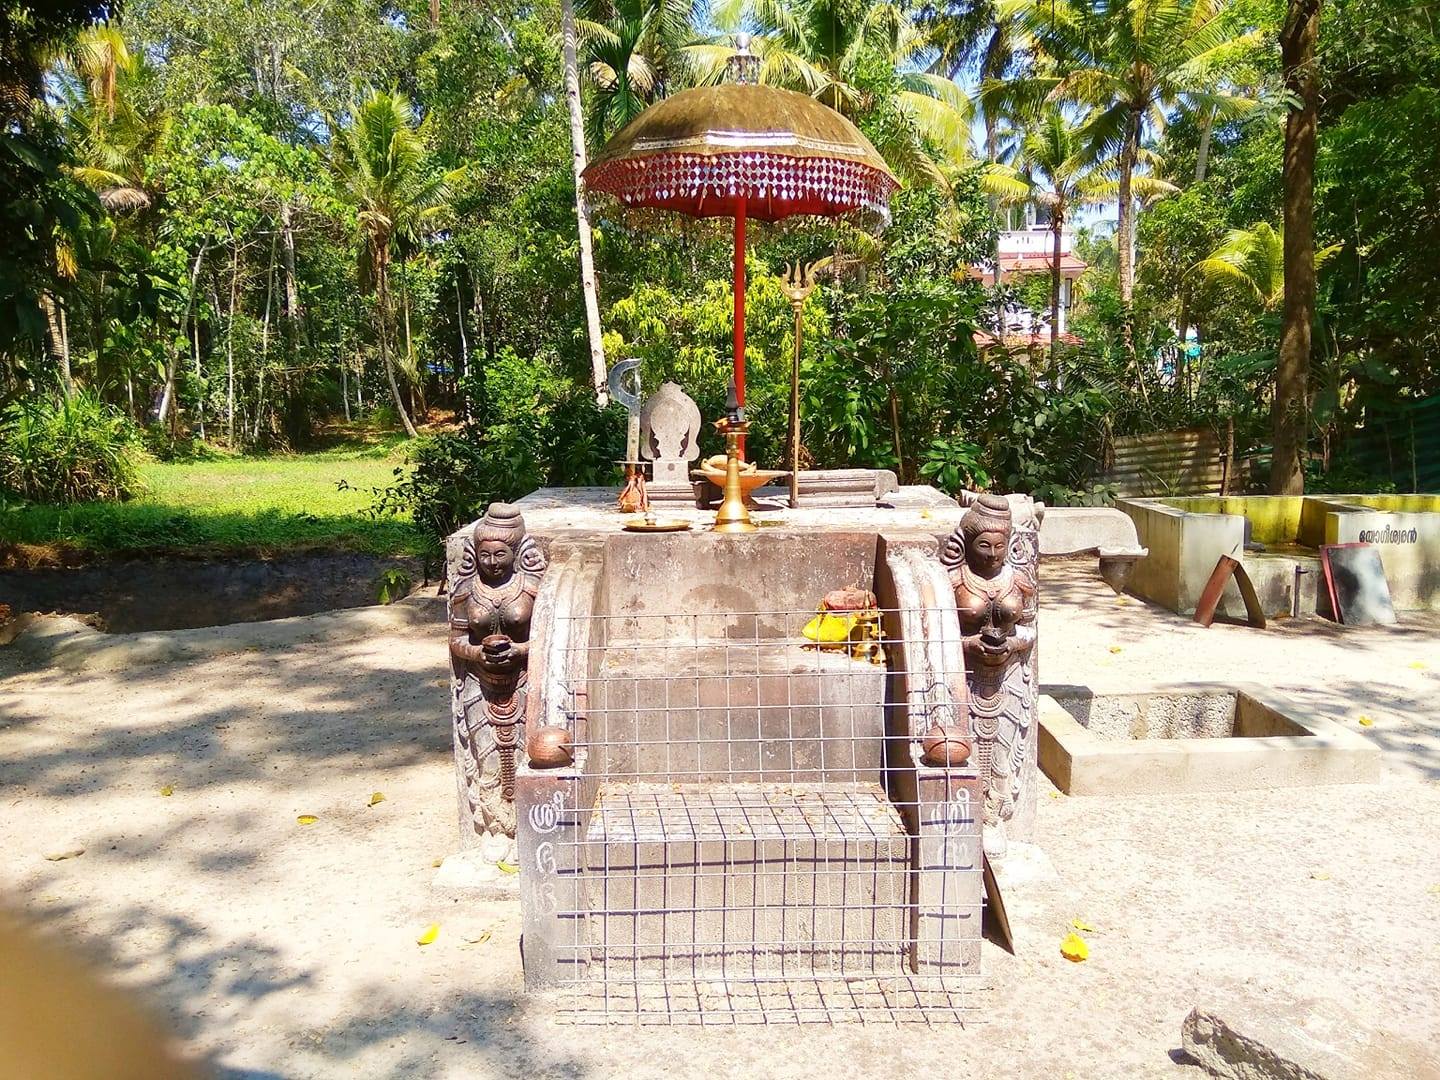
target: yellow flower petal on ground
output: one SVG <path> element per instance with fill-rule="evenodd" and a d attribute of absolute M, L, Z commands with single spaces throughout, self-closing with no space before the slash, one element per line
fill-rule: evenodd
<path fill-rule="evenodd" d="M 1095 927 L 1076 917 L 1072 922 L 1072 926 L 1076 931 L 1085 932 L 1095 932 Z"/>
<path fill-rule="evenodd" d="M 507 874 L 517 874 L 520 866 L 501 860 L 496 863 L 498 869 Z"/>
<path fill-rule="evenodd" d="M 297 821 L 299 825 L 306 826 L 314 824 L 318 821 L 318 817 L 310 814 L 297 815 Z"/>
<path fill-rule="evenodd" d="M 1416 670 L 1426 670 L 1427 666 L 1423 661 L 1415 661 L 1410 663 L 1409 667 Z"/>
<path fill-rule="evenodd" d="M 417 944 L 422 946 L 431 944 L 437 939 L 440 928 L 439 923 L 431 923 L 416 939 Z"/>
<path fill-rule="evenodd" d="M 1331 880 L 1331 875 L 1327 872 L 1321 871 L 1312 871 L 1310 875 L 1312 880 L 1323 881 Z"/>
<path fill-rule="evenodd" d="M 173 785 L 166 784 L 159 789 L 159 794 L 164 797 L 169 797 L 173 795 L 174 791 Z"/>
<path fill-rule="evenodd" d="M 369 800 L 368 805 L 372 807 L 384 801 L 386 797 L 382 792 L 377 791 L 372 793 Z"/>
<path fill-rule="evenodd" d="M 1075 933 L 1069 933 L 1061 943 L 1060 950 L 1063 957 L 1070 961 L 1078 963 L 1088 959 L 1089 951 L 1087 943 Z"/>
<path fill-rule="evenodd" d="M 1365 715 L 1358 716 L 1358 723 L 1362 726 L 1368 727 L 1373 726 L 1374 722 L 1373 719 Z"/>
<path fill-rule="evenodd" d="M 1122 648 L 1117 645 L 1113 645 L 1109 647 L 1109 651 L 1113 654 L 1117 654 L 1121 652 Z"/>
<path fill-rule="evenodd" d="M 485 929 L 477 934 L 464 936 L 464 941 L 468 944 L 474 945 L 477 944 L 483 944 L 491 938 L 493 932 L 489 929 Z"/>

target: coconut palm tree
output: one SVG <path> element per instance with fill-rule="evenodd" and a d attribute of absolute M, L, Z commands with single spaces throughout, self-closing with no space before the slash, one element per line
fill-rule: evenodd
<path fill-rule="evenodd" d="M 1052 238 L 1050 335 L 1052 349 L 1058 341 L 1059 328 L 1062 238 L 1065 225 L 1075 211 L 1113 201 L 1119 182 L 1091 158 L 1081 132 L 1058 107 L 1051 107 L 1023 133 L 1014 165 L 991 164 L 982 178 L 982 186 L 1005 202 L 1030 202 L 1047 210 Z M 1151 176 L 1140 176 L 1133 179 L 1137 195 L 1144 199 L 1157 198 L 1176 190 L 1173 185 Z"/>
<path fill-rule="evenodd" d="M 1284 231 L 1262 221 L 1248 229 L 1232 229 L 1209 256 L 1195 264 L 1193 271 L 1213 282 L 1232 289 L 1253 300 L 1268 314 L 1278 313 L 1283 305 L 1285 276 Z M 1317 267 L 1337 252 L 1342 245 L 1332 245 L 1316 251 L 1314 259 Z"/>
<path fill-rule="evenodd" d="M 1244 31 L 1224 0 L 1122 0 L 1104 5 L 1082 0 L 1000 0 L 1000 11 L 1019 15 L 1037 50 L 1033 72 L 1007 83 L 992 79 L 982 90 L 982 99 L 1007 105 L 1023 115 L 1035 115 L 1051 103 L 1072 102 L 1088 111 L 1083 133 L 1093 159 L 1117 161 L 1118 246 L 1121 295 L 1127 306 L 1134 295 L 1134 183 L 1146 138 L 1162 131 L 1173 109 L 1210 110 L 1220 119 L 1237 118 L 1255 105 L 1252 100 L 1216 89 L 1210 73 L 1218 63 L 1255 40 L 1259 31 Z"/>
<path fill-rule="evenodd" d="M 580 0 L 577 30 L 583 49 L 585 65 L 594 84 L 587 120 L 589 142 L 596 146 L 666 93 L 688 67 L 683 50 L 694 38 L 698 14 L 691 0 Z"/>
<path fill-rule="evenodd" d="M 924 143 L 931 142 L 955 162 L 969 158 L 971 102 L 959 86 L 943 74 L 922 69 L 933 48 L 925 29 L 916 23 L 903 5 L 887 0 L 723 0 L 714 10 L 714 23 L 725 31 L 755 30 L 751 48 L 761 59 L 759 81 L 804 92 L 854 120 L 881 105 L 867 89 L 867 66 L 877 61 L 893 70 L 897 87 L 892 100 L 904 123 L 880 125 L 877 148 L 897 174 L 908 179 L 945 184 L 943 171 L 929 156 Z M 732 38 L 687 48 L 700 82 L 715 82 L 723 78 Z"/>
<path fill-rule="evenodd" d="M 147 108 L 141 104 L 143 86 L 154 74 L 143 58 L 129 51 L 119 30 L 111 24 L 87 28 L 76 37 L 57 73 L 58 106 L 67 137 L 78 162 L 70 169 L 77 178 L 95 190 L 102 204 L 114 213 L 148 209 L 156 195 L 145 169 L 151 158 L 158 153 L 171 126 L 171 115 L 158 107 Z"/>
<path fill-rule="evenodd" d="M 464 168 L 443 172 L 429 165 L 426 123 L 417 124 L 411 104 L 405 96 L 396 92 L 375 91 L 354 106 L 349 124 L 331 127 L 339 194 L 355 211 L 360 244 L 360 282 L 363 289 L 375 289 L 378 342 L 392 400 L 408 436 L 418 434 L 401 397 L 389 344 L 389 269 L 397 244 L 423 235 L 448 208 L 452 191 L 464 176 Z"/>
<path fill-rule="evenodd" d="M 920 24 L 928 28 L 928 37 L 936 51 L 930 69 L 954 80 L 966 75 L 974 76 L 980 85 L 1010 76 L 1031 45 L 1023 21 L 1013 8 L 1003 13 L 995 0 L 958 0 L 919 15 Z M 986 162 L 999 163 L 1010 155 L 1003 148 L 1002 124 L 1008 120 L 1002 103 L 992 100 L 987 102 L 977 96 L 984 127 L 984 153 Z M 992 252 L 995 285 L 1000 279 L 998 230 Z M 991 193 L 990 202 L 992 215 L 996 215 L 1003 200 Z"/>

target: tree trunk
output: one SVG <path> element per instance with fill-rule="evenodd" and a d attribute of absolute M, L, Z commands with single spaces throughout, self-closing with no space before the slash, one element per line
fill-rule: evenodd
<path fill-rule="evenodd" d="M 563 68 L 569 116 L 582 284 L 592 371 L 592 381 L 597 400 L 602 407 L 608 403 L 607 374 L 598 304 L 598 292 L 594 266 L 591 227 L 586 204 L 582 174 L 587 162 L 577 56 L 577 39 L 573 0 L 561 0 Z"/>
<path fill-rule="evenodd" d="M 1201 130 L 1194 177 L 1196 183 L 1202 182 L 1205 178 L 1208 166 L 1208 159 L 1216 116 L 1214 107 L 1206 110 Z"/>
<path fill-rule="evenodd" d="M 440 0 L 430 0 L 429 7 L 429 29 L 433 31 L 438 30 L 440 21 Z"/>
<path fill-rule="evenodd" d="M 1143 378 L 1135 348 L 1133 310 L 1134 262 L 1134 210 L 1132 192 L 1133 174 L 1139 151 L 1140 115 L 1139 111 L 1131 113 L 1121 151 L 1118 199 L 1117 252 L 1119 280 L 1122 303 L 1122 336 L 1124 349 L 1141 379 L 1142 395 L 1144 389 Z"/>
<path fill-rule="evenodd" d="M 74 388 L 69 359 L 68 340 L 61 323 L 60 307 L 54 295 L 44 291 L 39 298 L 46 320 L 48 344 L 59 374 L 62 391 L 67 398 L 73 395 Z"/>
<path fill-rule="evenodd" d="M 992 285 L 998 288 L 1001 282 L 1000 249 L 1000 232 L 998 218 L 1000 200 L 998 195 L 990 194 L 987 199 L 992 219 L 997 227 L 991 254 L 993 262 Z M 993 164 L 998 156 L 998 120 L 993 114 L 993 109 L 987 109 L 984 119 L 987 160 Z"/>
<path fill-rule="evenodd" d="M 264 372 L 268 358 L 268 347 L 274 287 L 274 274 L 276 262 L 276 240 L 272 235 L 272 249 L 267 274 L 266 300 L 262 322 L 262 344 L 260 362 L 258 370 L 252 442 L 258 443 L 259 439 L 263 409 Z"/>
<path fill-rule="evenodd" d="M 1315 66 L 1315 49 L 1320 20 L 1321 0 L 1290 0 L 1281 38 L 1283 76 L 1292 104 L 1287 113 L 1283 173 L 1284 247 L 1284 287 L 1282 322 L 1273 409 L 1274 444 L 1269 489 L 1273 495 L 1303 495 L 1305 452 L 1308 429 L 1308 385 L 1316 286 L 1313 231 L 1313 190 L 1318 118 L 1318 82 Z"/>
<path fill-rule="evenodd" d="M 395 375 L 393 361 L 387 345 L 388 321 L 386 316 L 388 303 L 387 269 L 382 261 L 377 274 L 377 316 L 379 331 L 379 346 L 383 365 L 394 404 L 407 437 L 416 438 L 418 433 L 404 405 Z"/>
<path fill-rule="evenodd" d="M 465 390 L 468 381 L 469 367 L 468 345 L 465 330 L 465 313 L 459 275 L 457 274 L 456 286 L 457 298 L 457 324 L 459 336 L 460 356 L 460 365 L 456 385 L 456 395 L 459 400 L 462 415 L 467 421 L 470 417 L 468 402 Z"/>
<path fill-rule="evenodd" d="M 1190 391 L 1187 348 L 1189 325 L 1189 313 L 1191 294 L 1191 285 L 1188 275 L 1181 282 L 1179 293 L 1177 325 L 1177 336 L 1179 344 L 1176 363 L 1177 380 L 1188 399 Z M 1203 117 L 1194 175 L 1195 184 L 1203 182 L 1207 174 L 1208 160 L 1216 117 L 1215 110 L 1209 107 Z"/>
<path fill-rule="evenodd" d="M 230 307 L 227 334 L 226 350 L 227 356 L 227 441 L 230 448 L 235 449 L 235 410 L 236 404 L 233 342 L 237 301 L 239 262 L 239 248 L 237 243 L 232 264 L 232 277 L 230 295 Z"/>
<path fill-rule="evenodd" d="M 1134 217 L 1133 212 L 1132 181 L 1139 150 L 1140 118 L 1138 113 L 1133 113 L 1128 121 L 1119 161 L 1118 219 L 1117 228 L 1117 254 L 1121 300 L 1128 306 L 1132 300 L 1134 283 L 1133 246 Z"/>
<path fill-rule="evenodd" d="M 172 355 L 167 365 L 164 389 L 156 420 L 163 425 L 169 415 L 174 403 L 178 356 L 178 352 Z M 198 282 L 198 277 L 204 256 L 208 247 L 208 239 L 202 243 L 192 267 L 189 300 L 189 316 L 193 322 L 194 297 Z"/>
<path fill-rule="evenodd" d="M 281 257 L 283 288 L 283 337 L 287 367 L 292 367 L 297 344 L 301 341 L 300 303 L 298 293 L 298 279 L 296 267 L 296 250 L 293 219 L 293 208 L 287 199 L 280 206 Z"/>
<path fill-rule="evenodd" d="M 196 406 L 196 415 L 198 435 L 202 442 L 205 438 L 205 397 L 200 349 L 198 319 L 192 311 L 191 326 L 192 352 L 197 397 Z M 212 277 L 211 287 L 212 300 L 218 310 L 218 301 L 215 297 Z"/>
<path fill-rule="evenodd" d="M 1062 276 L 1061 267 L 1063 224 L 1063 211 L 1058 204 L 1052 212 L 1053 263 L 1051 271 L 1051 318 L 1050 335 L 1051 357 L 1053 362 L 1059 337 L 1060 301 Z"/>

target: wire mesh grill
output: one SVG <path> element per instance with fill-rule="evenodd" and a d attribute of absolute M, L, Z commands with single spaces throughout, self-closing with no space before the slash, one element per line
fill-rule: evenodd
<path fill-rule="evenodd" d="M 729 614 L 589 616 L 585 633 L 568 633 L 563 694 L 578 752 L 573 792 L 556 794 L 541 861 L 553 871 L 547 885 L 557 967 L 564 973 L 560 1015 L 568 1021 L 719 1024 L 885 1021 L 957 1022 L 972 1014 L 978 976 L 981 884 L 978 779 L 972 771 L 917 768 L 918 742 L 936 698 L 933 669 L 922 687 L 899 676 L 904 656 L 928 643 L 898 640 L 899 612 L 818 616 L 812 610 Z"/>

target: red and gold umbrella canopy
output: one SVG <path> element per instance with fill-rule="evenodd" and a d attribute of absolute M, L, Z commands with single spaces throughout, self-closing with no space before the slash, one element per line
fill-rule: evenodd
<path fill-rule="evenodd" d="M 663 209 L 697 217 L 732 217 L 735 222 L 734 294 L 735 298 L 734 375 L 737 401 L 744 406 L 744 254 L 746 218 L 773 221 L 795 215 L 839 216 L 861 211 L 888 220 L 888 200 L 899 184 L 869 140 L 845 117 L 802 93 L 744 82 L 688 89 L 653 105 L 615 134 L 582 174 L 588 190 L 612 195 L 627 207 Z M 731 62 L 742 72 L 750 59 L 743 49 Z"/>

